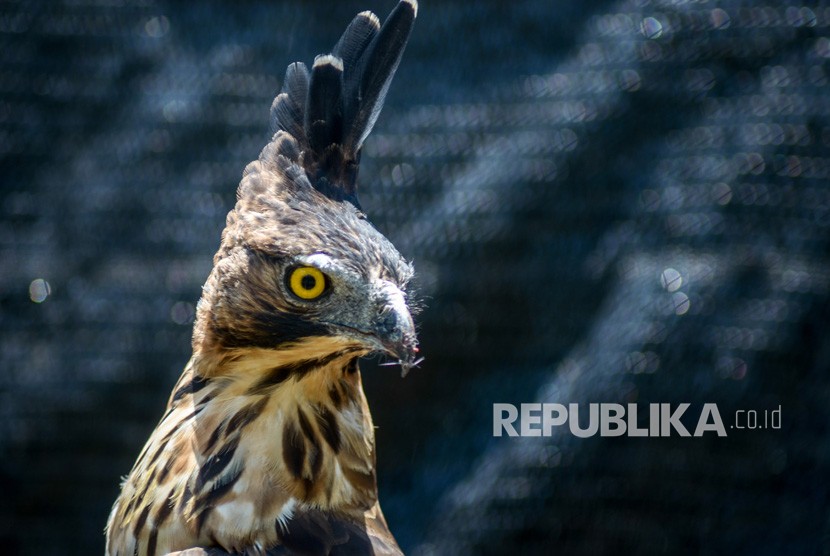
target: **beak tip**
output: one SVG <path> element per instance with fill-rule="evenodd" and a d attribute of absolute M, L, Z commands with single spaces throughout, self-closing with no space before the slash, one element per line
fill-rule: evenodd
<path fill-rule="evenodd" d="M 403 360 L 398 360 L 401 367 L 401 377 L 404 378 L 406 377 L 412 368 L 417 367 L 420 363 L 424 361 L 424 356 L 416 359 L 414 358 Z M 418 351 L 415 347 L 414 353 Z"/>

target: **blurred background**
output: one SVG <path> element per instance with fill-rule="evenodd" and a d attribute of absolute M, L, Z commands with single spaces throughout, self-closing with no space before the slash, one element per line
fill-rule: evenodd
<path fill-rule="evenodd" d="M 820 3 L 729 1 L 423 1 L 412 38 L 375 131 L 364 148 L 361 202 L 372 220 L 415 265 L 425 309 L 418 319 L 425 363 L 403 380 L 396 370 L 364 363 L 365 386 L 378 428 L 380 500 L 401 546 L 410 554 L 830 554 L 830 98 L 830 7 Z M 328 51 L 356 12 L 371 8 L 383 18 L 395 4 L 392 0 L 192 2 L 141 0 L 0 1 L 0 545 L 4 554 L 102 554 L 106 517 L 124 476 L 155 424 L 188 357 L 194 309 L 243 169 L 267 141 L 268 110 L 288 63 Z M 717 403 L 729 435 L 697 438 L 492 438 L 493 402 L 693 403 Z M 769 411 L 782 408 L 782 429 L 728 430 L 736 410 Z"/>

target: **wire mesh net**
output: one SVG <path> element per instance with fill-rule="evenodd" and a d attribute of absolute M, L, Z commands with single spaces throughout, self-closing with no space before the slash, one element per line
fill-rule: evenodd
<path fill-rule="evenodd" d="M 427 308 L 418 316 L 424 364 L 405 379 L 368 361 L 362 372 L 378 432 L 380 494 L 386 515 L 403 549 L 416 555 L 536 553 L 815 553 L 828 548 L 828 329 L 830 281 L 830 106 L 827 83 L 830 54 L 830 9 L 820 4 L 633 0 L 618 2 L 422 2 L 417 26 L 361 165 L 361 201 L 371 220 L 415 263 L 419 292 Z M 70 1 L 0 3 L 0 180 L 0 542 L 8 553 L 100 554 L 108 509 L 188 357 L 193 313 L 241 173 L 267 140 L 268 110 L 287 64 L 328 50 L 355 12 L 369 8 L 385 15 L 386 3 L 194 3 Z M 494 402 L 717 404 L 724 417 L 741 410 L 782 410 L 782 428 L 688 438 L 577 438 L 564 433 L 545 438 L 493 438 Z"/>

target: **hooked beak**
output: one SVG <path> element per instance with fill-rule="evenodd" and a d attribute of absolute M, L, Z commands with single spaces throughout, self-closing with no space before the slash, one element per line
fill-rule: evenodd
<path fill-rule="evenodd" d="M 395 284 L 387 281 L 380 281 L 370 290 L 368 303 L 361 303 L 363 309 L 360 315 L 343 320 L 354 322 L 351 324 L 341 321 L 334 325 L 340 330 L 340 332 L 373 350 L 385 353 L 398 361 L 381 365 L 401 365 L 402 376 L 406 376 L 410 369 L 418 365 L 424 358 L 418 358 L 418 342 L 413 321 L 403 293 Z"/>
<path fill-rule="evenodd" d="M 406 376 L 410 369 L 418 365 L 424 359 L 416 357 L 419 351 L 414 322 L 412 318 L 403 293 L 394 285 L 389 282 L 383 282 L 377 301 L 377 316 L 375 336 L 379 340 L 383 351 L 398 360 L 402 371 L 402 376 Z"/>

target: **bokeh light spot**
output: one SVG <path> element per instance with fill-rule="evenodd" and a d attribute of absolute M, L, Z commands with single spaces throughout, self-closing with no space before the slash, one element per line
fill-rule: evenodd
<path fill-rule="evenodd" d="M 51 288 L 49 283 L 46 280 L 39 278 L 32 281 L 29 286 L 29 295 L 32 302 L 41 303 L 45 301 L 51 293 Z"/>
<path fill-rule="evenodd" d="M 657 39 L 663 34 L 663 27 L 660 21 L 653 17 L 646 17 L 641 24 L 641 31 L 644 36 L 649 39 Z"/>
<path fill-rule="evenodd" d="M 168 33 L 170 27 L 168 18 L 164 16 L 158 16 L 149 19 L 145 24 L 144 29 L 147 36 L 154 38 L 160 38 L 164 36 Z"/>
<path fill-rule="evenodd" d="M 681 292 L 677 292 L 673 294 L 672 299 L 675 314 L 679 316 L 685 314 L 689 311 L 690 305 L 690 301 L 689 297 L 685 294 Z"/>
<path fill-rule="evenodd" d="M 682 277 L 680 273 L 673 268 L 667 268 L 662 271 L 660 280 L 663 288 L 670 292 L 675 292 L 682 286 Z"/>
<path fill-rule="evenodd" d="M 174 304 L 171 308 L 170 313 L 171 320 L 177 324 L 182 325 L 187 325 L 193 322 L 195 315 L 195 308 L 191 303 L 180 301 Z"/>

